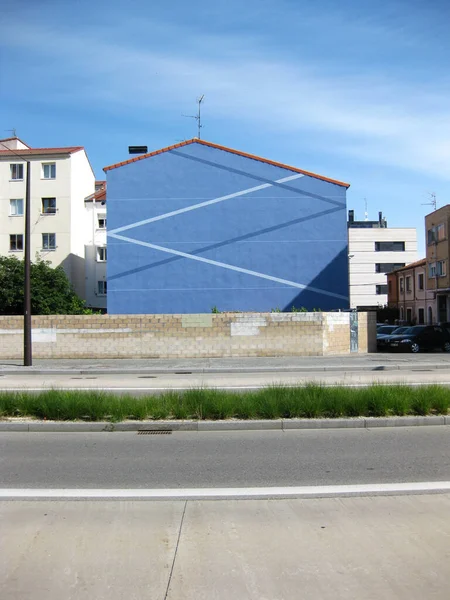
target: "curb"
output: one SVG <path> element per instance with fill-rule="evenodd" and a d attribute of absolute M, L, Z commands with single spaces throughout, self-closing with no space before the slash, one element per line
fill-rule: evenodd
<path fill-rule="evenodd" d="M 155 431 L 190 431 L 194 432 L 249 431 L 278 430 L 277 431 L 331 429 L 366 429 L 392 427 L 430 426 L 450 426 L 450 416 L 436 416 L 382 417 L 327 419 L 289 419 L 267 420 L 215 421 L 135 421 L 118 423 L 104 422 L 87 423 L 83 422 L 48 422 L 44 421 L 0 422 L 0 432 L 117 432 L 132 431 L 136 432 L 148 430 Z"/>
<path fill-rule="evenodd" d="M 296 372 L 300 373 L 323 372 L 375 372 L 392 371 L 441 370 L 450 369 L 450 362 L 447 366 L 442 364 L 436 365 L 425 363 L 418 363 L 413 365 L 403 364 L 369 366 L 365 365 L 316 366 L 256 367 L 227 367 L 221 368 L 217 367 L 161 368 L 156 367 L 121 369 L 117 368 L 69 369 L 42 369 L 31 367 L 17 367 L 13 369 L 0 369 L 0 375 L 13 375 L 17 376 L 28 375 L 118 375 L 122 374 L 139 375 L 158 375 L 177 374 L 181 375 L 200 374 L 252 373 L 257 373 Z"/>

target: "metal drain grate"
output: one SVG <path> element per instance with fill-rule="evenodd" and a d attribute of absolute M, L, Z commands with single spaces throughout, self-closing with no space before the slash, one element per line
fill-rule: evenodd
<path fill-rule="evenodd" d="M 150 375 L 149 375 L 143 375 L 145 376 L 140 376 L 137 378 L 150 379 L 156 378 L 156 376 Z"/>
<path fill-rule="evenodd" d="M 150 430 L 152 429 L 142 429 L 137 431 L 138 435 L 165 435 L 172 434 L 172 430 L 166 429 Z"/>

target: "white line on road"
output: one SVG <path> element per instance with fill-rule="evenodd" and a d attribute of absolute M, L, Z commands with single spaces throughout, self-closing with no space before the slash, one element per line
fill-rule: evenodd
<path fill-rule="evenodd" d="M 86 499 L 135 499 L 164 500 L 183 500 L 260 499 L 283 498 L 310 498 L 417 494 L 450 492 L 450 481 L 439 481 L 435 482 L 379 483 L 371 484 L 315 486 L 226 488 L 191 488 L 169 489 L 92 489 L 72 489 L 8 488 L 0 489 L 0 499 L 51 499 L 55 500 Z"/>

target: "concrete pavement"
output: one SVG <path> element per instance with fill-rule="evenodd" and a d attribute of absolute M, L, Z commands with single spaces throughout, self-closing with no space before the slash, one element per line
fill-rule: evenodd
<path fill-rule="evenodd" d="M 23 374 L 40 372 L 44 374 L 55 373 L 67 374 L 100 373 L 173 373 L 179 371 L 187 371 L 191 373 L 217 373 L 230 372 L 239 373 L 288 371 L 292 372 L 303 371 L 311 372 L 315 371 L 388 370 L 396 370 L 400 368 L 421 369 L 450 369 L 450 354 L 440 353 L 422 354 L 374 353 L 375 354 L 336 356 L 302 357 L 254 357 L 187 359 L 88 359 L 34 359 L 32 367 L 23 367 L 22 360 L 1 360 L 0 365 L 0 374 L 17 373 Z"/>
<path fill-rule="evenodd" d="M 450 559 L 450 495 L 422 496 L 267 501 L 111 502 L 0 502 L 1 527 L 0 544 L 0 597 L 4 600 L 114 600 L 150 598 L 154 600 L 297 600 L 301 598 L 328 600 L 380 600 L 421 600 L 428 598 L 447 600 L 450 578 L 448 566 Z"/>

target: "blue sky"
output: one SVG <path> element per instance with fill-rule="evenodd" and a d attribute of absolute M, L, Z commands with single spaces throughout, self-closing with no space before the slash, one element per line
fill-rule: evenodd
<path fill-rule="evenodd" d="M 127 145 L 145 144 L 152 150 L 196 136 L 196 122 L 181 115 L 195 113 L 197 96 L 205 93 L 202 138 L 352 183 L 348 193 L 348 207 L 356 210 L 356 218 L 363 218 L 365 197 L 371 219 L 383 210 L 390 226 L 418 227 L 419 253 L 424 253 L 423 218 L 431 210 L 429 192 L 436 192 L 439 207 L 450 202 L 450 38 L 448 31 L 450 4 L 447 0 L 373 0 L 249 0 L 181 1 L 141 0 L 117 1 L 3 0 L 0 27 L 0 136 L 15 126 L 20 137 L 32 146 L 84 145 L 99 179 L 103 177 L 102 167 L 127 158 Z"/>

